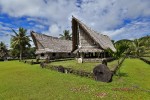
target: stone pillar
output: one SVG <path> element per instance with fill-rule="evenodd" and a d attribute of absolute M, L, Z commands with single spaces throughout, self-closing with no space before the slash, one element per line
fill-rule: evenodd
<path fill-rule="evenodd" d="M 84 53 L 82 52 L 81 51 L 80 56 L 78 59 L 78 63 L 83 63 Z"/>

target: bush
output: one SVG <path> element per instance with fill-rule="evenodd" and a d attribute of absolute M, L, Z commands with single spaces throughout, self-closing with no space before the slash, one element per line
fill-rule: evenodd
<path fill-rule="evenodd" d="M 4 59 L 0 59 L 0 61 L 4 61 Z"/>

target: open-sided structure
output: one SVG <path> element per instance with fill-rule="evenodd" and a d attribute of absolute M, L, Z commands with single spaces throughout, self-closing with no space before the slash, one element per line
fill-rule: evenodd
<path fill-rule="evenodd" d="M 31 31 L 31 36 L 36 47 L 36 51 L 35 53 L 37 56 L 37 58 L 42 59 L 55 59 L 62 58 L 73 57 L 72 52 L 71 54 L 72 46 L 72 41 L 68 40 L 63 40 L 56 37 L 54 37 L 42 34 L 35 33 L 34 31 Z"/>
<path fill-rule="evenodd" d="M 78 61 L 80 62 L 93 61 L 99 61 L 103 58 L 105 58 L 109 57 L 108 53 L 106 52 L 105 51 L 105 50 L 110 49 L 115 52 L 116 50 L 109 37 L 105 35 L 100 34 L 88 27 L 83 23 L 76 18 L 74 16 L 72 19 L 72 43 L 73 41 L 72 50 L 75 54 L 76 53 Z"/>

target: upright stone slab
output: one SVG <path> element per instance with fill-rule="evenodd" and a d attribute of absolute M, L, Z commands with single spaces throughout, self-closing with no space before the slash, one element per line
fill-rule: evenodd
<path fill-rule="evenodd" d="M 94 75 L 96 80 L 98 81 L 107 82 L 111 82 L 112 80 L 112 75 L 113 75 L 109 68 L 105 65 L 104 64 L 100 64 L 96 66 L 93 70 Z"/>
<path fill-rule="evenodd" d="M 78 63 L 83 63 L 83 62 L 82 58 L 78 58 Z"/>
<path fill-rule="evenodd" d="M 58 73 L 59 72 L 65 73 L 65 70 L 63 66 L 58 66 L 57 71 L 58 69 Z"/>
<path fill-rule="evenodd" d="M 102 64 L 103 64 L 107 66 L 107 61 L 108 60 L 104 59 L 102 60 Z"/>
<path fill-rule="evenodd" d="M 45 67 L 44 62 L 41 62 L 40 65 L 41 68 L 44 68 Z"/>

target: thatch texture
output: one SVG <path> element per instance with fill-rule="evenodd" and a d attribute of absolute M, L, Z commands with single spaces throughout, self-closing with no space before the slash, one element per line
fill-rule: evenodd
<path fill-rule="evenodd" d="M 36 54 L 45 53 L 67 53 L 71 52 L 72 48 L 72 41 L 68 40 L 63 40 L 56 37 L 54 37 L 42 34 L 39 34 L 32 31 L 31 34 L 33 40 L 37 50 L 36 49 Z"/>
<path fill-rule="evenodd" d="M 93 48 L 86 48 L 82 47 L 80 48 L 75 50 L 74 53 L 77 53 L 77 51 L 82 52 L 102 52 L 102 50 L 101 49 Z"/>
<path fill-rule="evenodd" d="M 84 51 L 88 52 L 89 50 L 92 51 L 93 49 L 93 52 L 98 51 L 98 52 L 101 51 L 108 49 L 110 49 L 115 52 L 116 50 L 113 45 L 109 37 L 105 35 L 103 35 L 99 33 L 98 33 L 85 25 L 85 24 L 78 20 L 77 18 L 73 17 L 72 20 L 72 33 L 73 47 L 73 51 L 77 51 L 80 50 L 81 52 Z M 85 49 L 84 47 L 80 47 L 84 49 L 82 50 L 78 47 L 80 39 L 79 38 L 79 32 L 80 30 L 80 34 L 84 34 L 83 33 L 89 36 L 87 37 L 90 37 L 91 41 L 93 41 L 95 44 L 95 48 L 92 44 L 91 48 L 92 47 L 94 48 L 90 50 L 89 48 Z M 88 38 L 87 40 L 89 40 Z M 83 31 L 85 32 L 82 32 Z"/>

